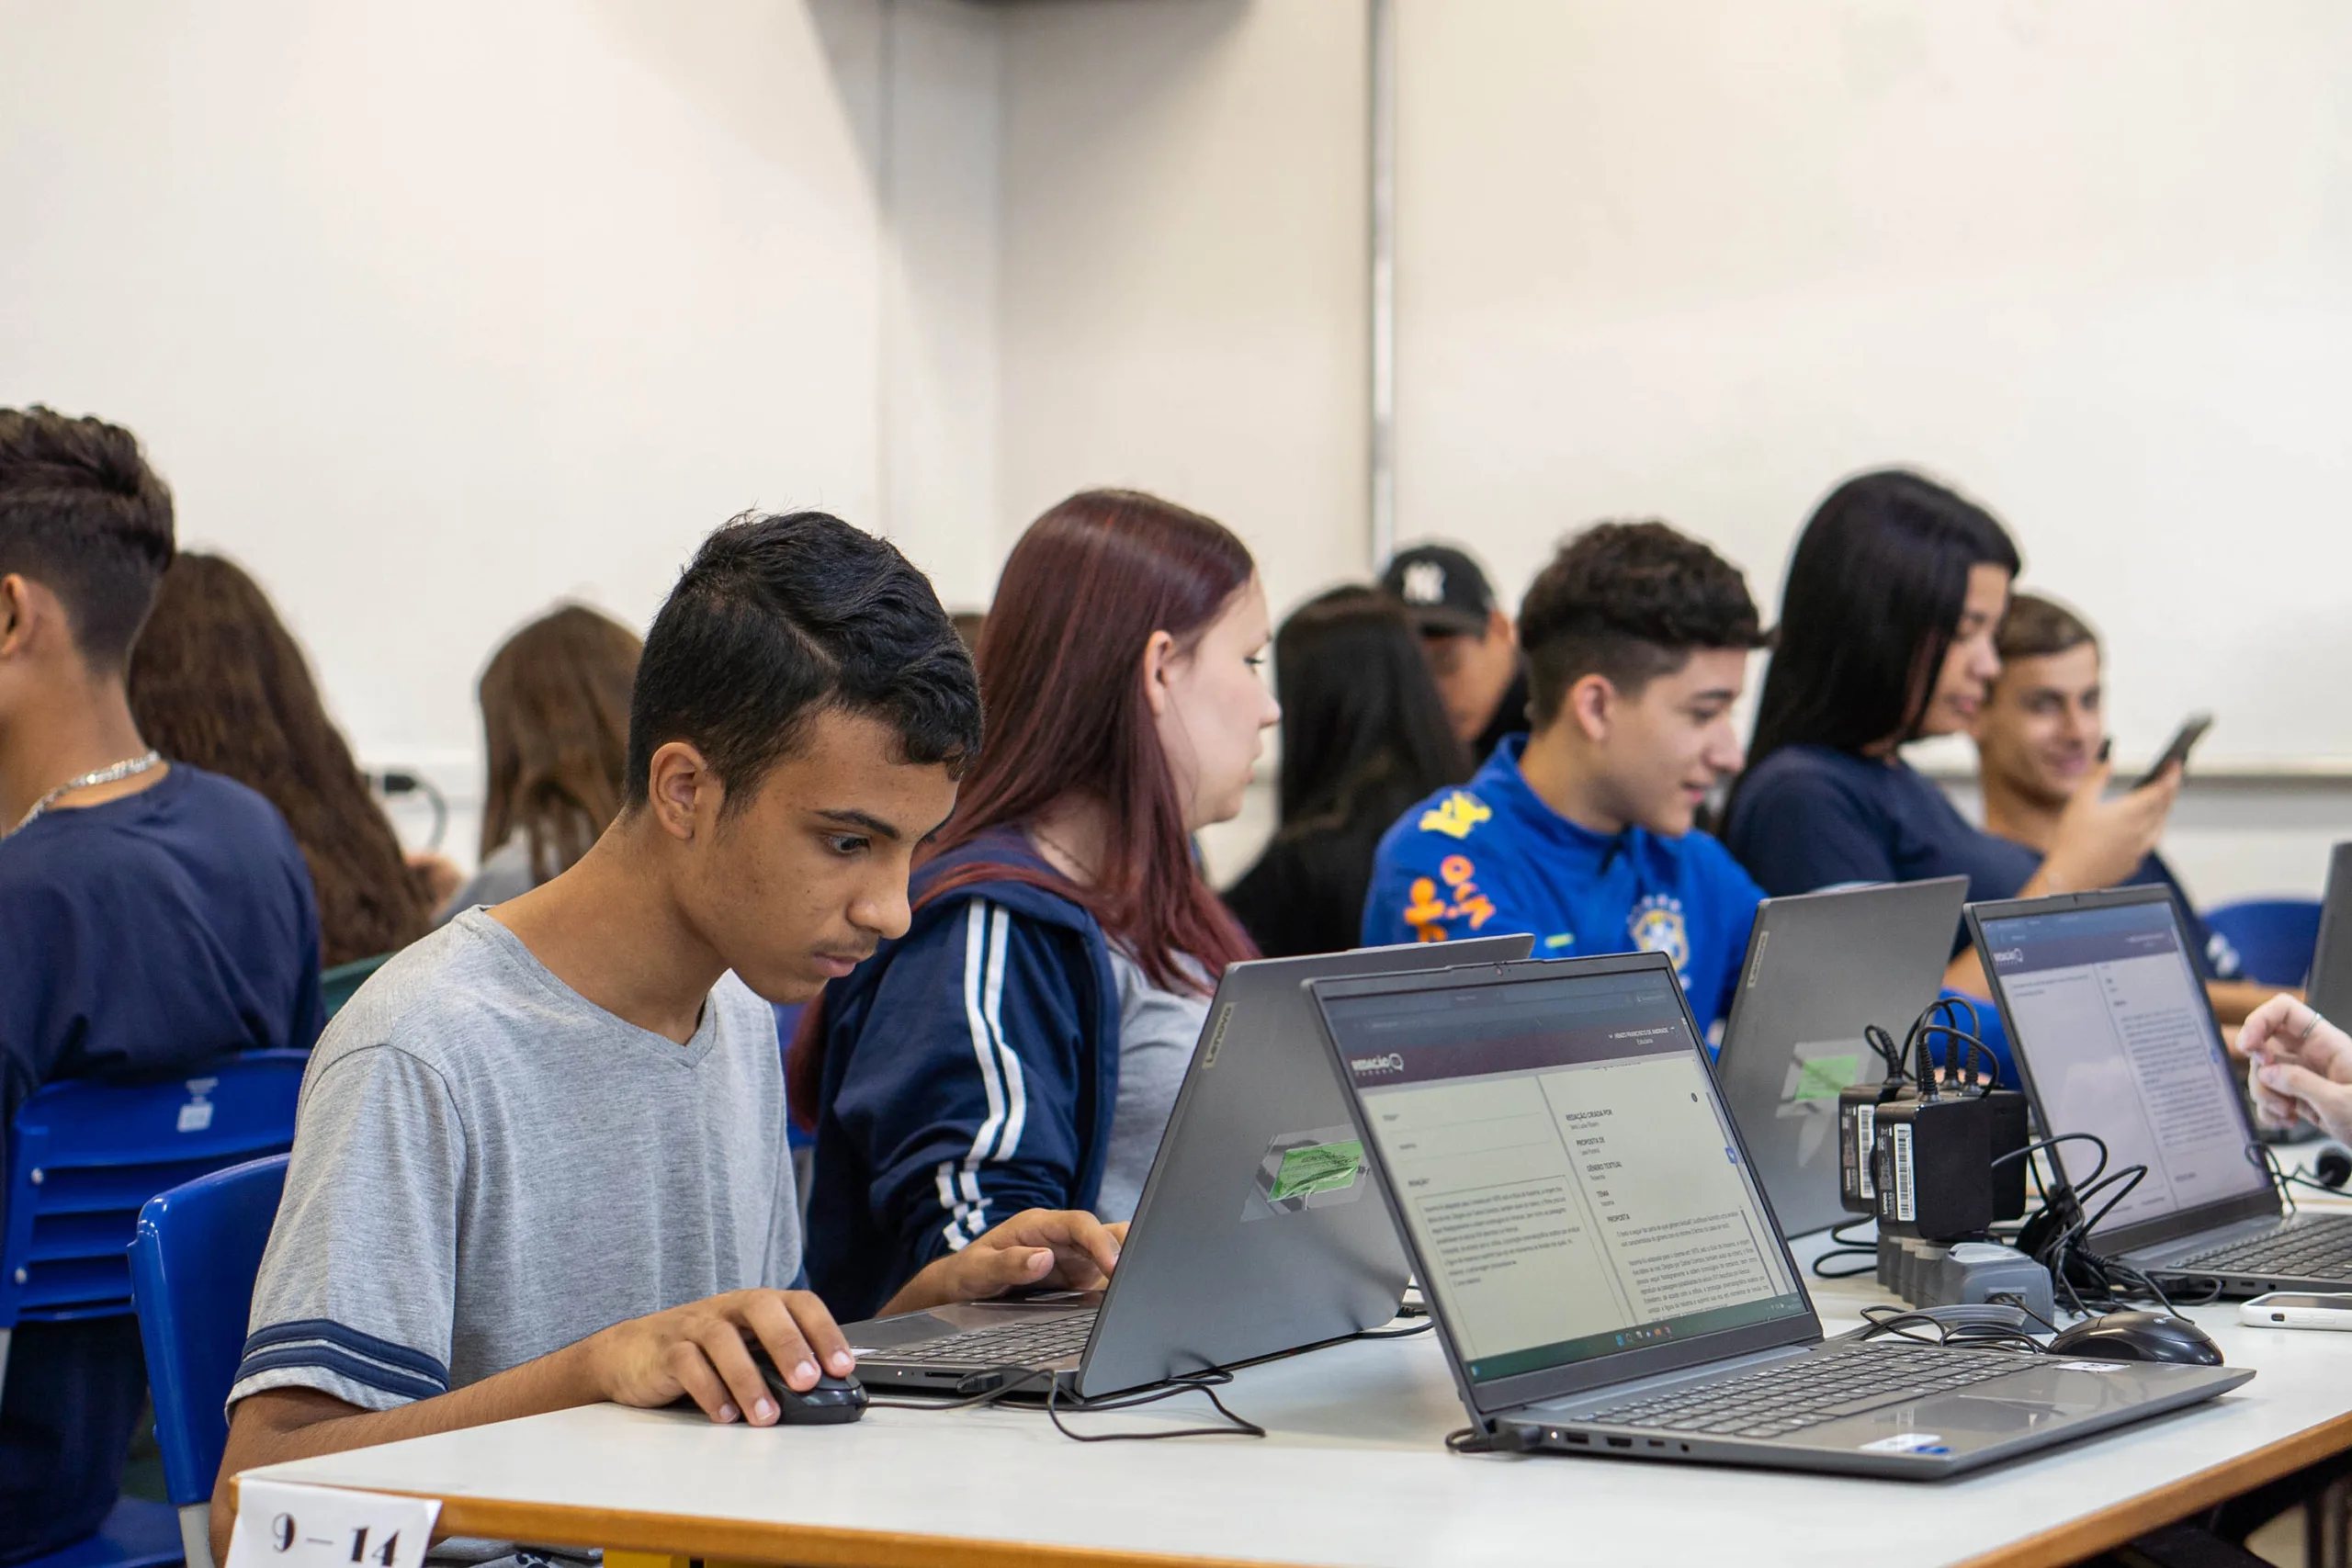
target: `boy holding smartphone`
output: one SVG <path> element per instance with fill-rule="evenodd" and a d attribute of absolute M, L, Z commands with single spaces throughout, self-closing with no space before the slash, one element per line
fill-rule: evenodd
<path fill-rule="evenodd" d="M 1986 831 L 2035 851 L 2047 852 L 2067 805 L 2101 758 L 2105 739 L 2102 657 L 2097 635 L 2081 617 L 2052 600 L 2023 592 L 2013 595 L 1995 638 L 2002 669 L 1971 729 L 1979 753 Z M 2161 854 L 2152 849 L 2121 885 L 2162 884 L 2171 890 L 2189 926 L 2215 1012 L 2224 1024 L 2240 1021 L 2275 990 L 2244 981 L 2238 955 L 2223 939 L 2205 929 L 2188 895 Z"/>

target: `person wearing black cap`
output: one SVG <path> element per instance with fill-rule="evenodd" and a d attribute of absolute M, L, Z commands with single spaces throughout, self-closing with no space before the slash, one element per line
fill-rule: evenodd
<path fill-rule="evenodd" d="M 1527 677 L 1513 624 L 1498 604 L 1484 570 L 1473 558 L 1455 547 L 1422 543 L 1396 553 L 1383 570 L 1380 585 L 1404 604 L 1420 633 L 1422 646 L 1451 723 L 1476 761 L 1487 758 L 1503 739 L 1529 728 Z"/>

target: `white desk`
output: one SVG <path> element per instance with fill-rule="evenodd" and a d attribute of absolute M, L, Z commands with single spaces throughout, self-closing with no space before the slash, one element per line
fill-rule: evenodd
<path fill-rule="evenodd" d="M 1041 1414 L 1013 1409 L 948 1413 L 877 1410 L 850 1427 L 715 1427 L 697 1415 L 592 1407 L 255 1471 L 278 1479 L 443 1497 L 443 1529 L 457 1533 L 770 1562 L 977 1564 L 1214 1560 L 1329 1564 L 1480 1564 L 1534 1557 L 1642 1566 L 1720 1562 L 1736 1552 L 1744 1568 L 1888 1568 L 1892 1564 L 2071 1562 L 2352 1446 L 2352 1335 L 2240 1328 L 2232 1306 L 2191 1311 L 2255 1381 L 2217 1403 L 1973 1477 L 1936 1486 L 1586 1458 L 1447 1455 L 1441 1438 L 1465 1421 L 1433 1337 L 1353 1343 L 1241 1371 L 1226 1398 L 1271 1429 L 1272 1437 L 1081 1446 L 1057 1437 Z M 1878 1292 L 1859 1282 L 1815 1287 L 1832 1333 Z M 1194 1419 L 1195 1395 L 1150 1414 L 1076 1420 L 1134 1427 Z"/>

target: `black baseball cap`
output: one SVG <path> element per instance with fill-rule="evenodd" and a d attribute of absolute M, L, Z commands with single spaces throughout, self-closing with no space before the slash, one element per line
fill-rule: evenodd
<path fill-rule="evenodd" d="M 1482 569 L 1473 558 L 1458 548 L 1440 544 L 1420 544 L 1398 552 L 1389 561 L 1381 575 L 1381 587 L 1401 602 L 1424 635 L 1483 634 L 1495 606 L 1494 593 Z"/>

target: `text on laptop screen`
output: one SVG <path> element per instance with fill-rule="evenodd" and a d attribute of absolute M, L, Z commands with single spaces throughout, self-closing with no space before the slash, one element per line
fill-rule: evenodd
<path fill-rule="evenodd" d="M 2116 1229 L 2262 1190 L 2269 1178 L 2252 1154 L 2233 1077 L 2169 899 L 2060 910 L 1984 921 L 1982 929 L 2011 1033 L 2026 1061 L 2050 1134 L 2092 1133 L 2109 1147 L 2109 1170 L 2143 1163 L 2149 1173 L 2101 1224 Z M 2062 1168 L 2079 1179 L 2096 1165 L 2096 1150 L 2078 1143 L 2055 1149 Z"/>
<path fill-rule="evenodd" d="M 1327 999 L 1326 1013 L 1414 1238 L 1425 1277 L 1472 1381 L 1508 1377 L 1805 1312 L 1765 1206 L 1739 1168 L 1736 1145 L 1669 979 L 1661 974 L 1608 974 Z"/>

